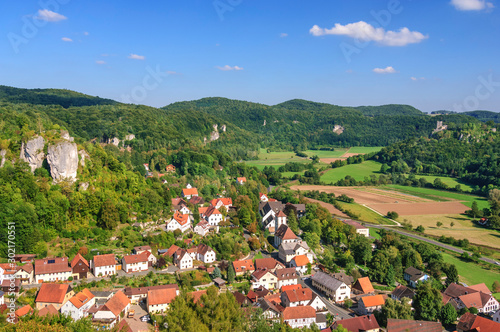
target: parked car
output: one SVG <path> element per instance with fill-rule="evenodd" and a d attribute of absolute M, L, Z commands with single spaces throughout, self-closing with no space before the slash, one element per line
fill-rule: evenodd
<path fill-rule="evenodd" d="M 133 309 L 129 311 L 127 317 L 127 318 L 131 318 L 134 317 L 135 313 L 135 309 L 134 311 Z"/>
<path fill-rule="evenodd" d="M 150 316 L 149 315 L 145 315 L 140 318 L 142 322 L 147 322 L 151 320 Z"/>

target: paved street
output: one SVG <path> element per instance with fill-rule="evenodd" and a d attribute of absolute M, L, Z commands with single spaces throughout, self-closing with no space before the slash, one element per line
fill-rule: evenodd
<path fill-rule="evenodd" d="M 315 294 L 321 298 L 326 305 L 329 312 L 334 316 L 336 320 L 348 319 L 353 317 L 351 313 L 344 309 L 334 304 L 312 286 L 310 279 L 303 280 L 304 277 L 300 277 L 299 282 L 302 286 L 303 287 L 307 287 L 311 289 Z"/>

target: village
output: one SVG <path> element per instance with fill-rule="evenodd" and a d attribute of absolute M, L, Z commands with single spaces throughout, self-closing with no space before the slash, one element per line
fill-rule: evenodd
<path fill-rule="evenodd" d="M 206 203 L 195 188 L 188 184 L 182 191 L 181 197 L 172 198 L 172 217 L 164 221 L 163 231 L 175 233 L 177 238 L 183 239 L 184 248 L 174 244 L 167 248 L 153 248 L 149 245 L 136 246 L 130 254 L 120 257 L 114 254 L 95 255 L 89 262 L 79 252 L 73 257 L 55 257 L 39 259 L 33 254 L 15 255 L 16 264 L 0 264 L 0 279 L 2 286 L 0 301 L 1 309 L 14 322 L 27 315 L 66 315 L 75 320 L 90 316 L 95 329 L 110 329 L 117 328 L 121 331 L 147 331 L 158 328 L 156 321 L 152 321 L 153 315 L 170 315 L 169 306 L 182 290 L 177 282 L 139 287 L 115 286 L 106 290 L 84 288 L 74 292 L 80 282 L 103 279 L 112 280 L 157 274 L 177 276 L 194 271 L 202 271 L 210 276 L 210 283 L 196 286 L 189 294 L 195 303 L 205 295 L 209 287 L 216 287 L 218 292 L 231 292 L 241 307 L 261 310 L 261 315 L 269 321 L 284 322 L 293 328 L 316 327 L 324 331 L 332 331 L 341 326 L 349 331 L 358 332 L 363 331 L 372 332 L 385 330 L 389 332 L 412 331 L 443 331 L 442 322 L 388 318 L 383 329 L 374 314 L 382 310 L 388 299 L 411 305 L 418 286 L 430 279 L 430 275 L 414 267 L 404 269 L 404 284 L 399 283 L 391 292 L 374 286 L 368 276 L 354 277 L 342 271 L 331 273 L 320 263 L 317 255 L 300 236 L 294 233 L 288 225 L 288 216 L 291 212 L 299 219 L 307 213 L 307 204 L 283 203 L 265 193 L 259 193 L 259 226 L 274 238 L 267 250 L 253 250 L 245 257 L 232 261 L 221 260 L 214 248 L 192 239 L 220 233 L 221 228 L 233 227 L 226 213 L 234 209 L 232 198 L 220 197 Z M 458 320 L 456 327 L 457 332 L 488 331 L 500 331 L 500 305 L 485 284 L 471 285 L 451 283 L 442 292 L 443 305 L 450 303 L 456 311 L 467 310 Z M 342 222 L 358 236 L 369 238 L 369 228 L 353 220 L 343 218 Z M 12 305 L 18 297 L 34 293 L 34 305 L 27 304 L 14 310 Z M 191 207 L 196 206 L 201 220 L 195 226 Z M 247 178 L 236 178 L 237 185 L 244 186 Z M 235 286 L 243 283 L 248 285 L 245 290 Z M 244 237 L 248 239 L 253 235 L 246 232 Z M 372 242 L 372 251 L 378 250 Z"/>

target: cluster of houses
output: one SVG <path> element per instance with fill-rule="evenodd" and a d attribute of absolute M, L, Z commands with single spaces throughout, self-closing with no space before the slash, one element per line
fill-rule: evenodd
<path fill-rule="evenodd" d="M 181 270 L 192 269 L 196 260 L 204 264 L 210 264 L 216 262 L 216 254 L 214 250 L 209 246 L 205 244 L 200 244 L 196 246 L 186 249 L 181 248 L 174 244 L 169 248 L 165 250 L 162 249 L 158 250 L 158 254 L 164 257 L 167 257 L 172 259 L 174 265 L 178 267 Z"/>

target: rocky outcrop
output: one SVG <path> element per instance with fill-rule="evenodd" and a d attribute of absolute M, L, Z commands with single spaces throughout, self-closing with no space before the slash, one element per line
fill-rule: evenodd
<path fill-rule="evenodd" d="M 76 180 L 78 164 L 79 161 L 78 156 L 77 145 L 68 141 L 62 141 L 51 145 L 48 148 L 47 161 L 50 167 L 50 172 L 52 177 L 55 182 L 65 179 L 72 181 Z"/>
<path fill-rule="evenodd" d="M 218 126 L 219 125 L 215 124 L 213 126 L 214 131 L 211 132 L 210 137 L 210 141 L 218 140 L 220 136 L 219 132 L 218 131 Z"/>
<path fill-rule="evenodd" d="M 345 130 L 344 127 L 343 127 L 339 125 L 334 125 L 333 132 L 337 134 L 338 135 L 342 134 L 344 131 Z"/>
<path fill-rule="evenodd" d="M 226 125 L 222 125 L 221 128 L 222 132 L 226 132 Z"/>
<path fill-rule="evenodd" d="M 85 191 L 87 190 L 89 186 L 89 182 L 81 182 L 79 185 L 79 191 Z"/>
<path fill-rule="evenodd" d="M 85 150 L 81 150 L 77 153 L 80 155 L 80 165 L 83 167 L 85 167 L 85 159 L 90 159 L 90 157 L 86 151 Z"/>
<path fill-rule="evenodd" d="M 74 139 L 72 136 L 71 138 L 68 131 L 66 131 L 62 130 L 61 133 L 61 138 L 71 142 L 75 141 L 74 140 Z"/>
<path fill-rule="evenodd" d="M 134 134 L 130 134 L 125 136 L 125 140 L 128 141 L 135 139 L 135 135 Z"/>
<path fill-rule="evenodd" d="M 31 139 L 27 142 L 22 144 L 20 156 L 20 159 L 28 162 L 32 173 L 38 168 L 41 168 L 45 155 L 43 151 L 44 149 L 45 141 L 43 137 L 39 136 Z"/>
<path fill-rule="evenodd" d="M 2 168 L 4 166 L 5 162 L 5 156 L 7 152 L 7 150 L 0 150 L 0 168 Z"/>
<path fill-rule="evenodd" d="M 117 146 L 118 148 L 119 142 L 120 144 L 120 140 L 117 137 L 113 137 L 113 138 L 107 140 L 107 144 L 111 144 Z"/>

